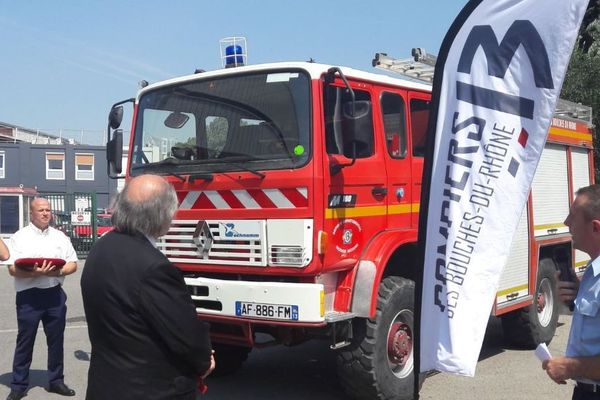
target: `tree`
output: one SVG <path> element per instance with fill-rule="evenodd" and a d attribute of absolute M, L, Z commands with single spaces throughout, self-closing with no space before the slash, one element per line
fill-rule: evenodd
<path fill-rule="evenodd" d="M 597 76 L 600 76 L 600 53 L 597 46 L 600 42 L 600 32 L 595 32 L 595 42 L 586 53 L 584 49 L 577 47 L 573 52 L 563 85 L 561 94 L 561 98 L 592 107 L 592 122 L 594 125 L 594 133 L 593 137 L 594 147 L 594 163 L 596 167 L 596 177 L 600 179 L 600 137 L 596 134 L 600 123 L 600 81 Z"/>
<path fill-rule="evenodd" d="M 586 53 L 588 52 L 590 48 L 598 38 L 597 34 L 600 27 L 599 28 L 598 20 L 600 16 L 600 0 L 590 0 L 582 22 L 578 44 L 579 49 Z"/>
<path fill-rule="evenodd" d="M 594 158 L 596 181 L 600 176 L 600 137 L 596 134 L 600 123 L 600 80 L 596 77 L 600 76 L 600 0 L 590 0 L 579 33 L 578 46 L 574 49 L 562 88 L 561 98 L 592 107 L 592 121 L 594 128 L 593 140 L 594 144 Z"/>

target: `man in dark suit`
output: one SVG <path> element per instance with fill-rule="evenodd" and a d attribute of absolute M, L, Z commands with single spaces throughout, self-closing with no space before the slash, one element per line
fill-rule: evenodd
<path fill-rule="evenodd" d="M 207 324 L 197 319 L 196 312 L 180 271 L 155 247 L 155 240 L 166 233 L 178 204 L 174 189 L 162 178 L 151 174 L 133 178 L 116 198 L 112 219 L 115 229 L 99 239 L 90 252 L 83 270 L 81 284 L 84 306 L 92 348 L 86 400 L 126 399 L 130 400 L 195 399 L 198 378 L 203 378 L 211 372 L 214 366 Z"/>

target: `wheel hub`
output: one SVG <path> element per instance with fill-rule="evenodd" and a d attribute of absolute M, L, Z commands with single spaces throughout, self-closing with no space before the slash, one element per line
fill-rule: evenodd
<path fill-rule="evenodd" d="M 537 312 L 539 313 L 543 311 L 546 306 L 546 298 L 544 294 L 542 293 L 538 293 L 537 300 Z"/>
<path fill-rule="evenodd" d="M 400 322 L 396 322 L 392 326 L 389 332 L 387 345 L 389 361 L 402 367 L 408 360 L 412 351 L 412 335 L 409 326 Z"/>

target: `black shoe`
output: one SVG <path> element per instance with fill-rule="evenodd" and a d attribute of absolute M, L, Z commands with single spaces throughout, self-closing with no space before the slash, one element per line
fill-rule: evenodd
<path fill-rule="evenodd" d="M 76 392 L 68 387 L 67 385 L 61 382 L 60 383 L 52 384 L 49 386 L 48 391 L 49 392 L 55 393 L 64 396 L 75 396 Z"/>
<path fill-rule="evenodd" d="M 21 391 L 11 390 L 11 391 L 6 399 L 7 400 L 19 400 L 26 396 L 26 391 Z"/>

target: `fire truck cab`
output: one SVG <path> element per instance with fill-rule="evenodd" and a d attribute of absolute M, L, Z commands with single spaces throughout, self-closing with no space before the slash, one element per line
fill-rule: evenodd
<path fill-rule="evenodd" d="M 419 205 L 424 148 L 432 90 L 428 83 L 309 62 L 287 62 L 229 68 L 195 74 L 146 86 L 132 99 L 134 114 L 126 177 L 149 173 L 163 175 L 174 186 L 181 204 L 168 234 L 160 239 L 157 246 L 182 270 L 200 318 L 210 321 L 219 374 L 239 369 L 252 347 L 257 346 L 257 332 L 269 335 L 275 342 L 291 345 L 313 338 L 328 338 L 331 348 L 338 352 L 339 377 L 348 394 L 356 398 L 412 398 L 414 278 L 422 272 L 416 256 Z M 576 259 L 564 221 L 574 190 L 592 181 L 590 125 L 558 115 L 539 169 L 549 176 L 536 177 L 529 205 L 519 229 L 493 314 L 505 316 L 507 332 L 514 340 L 530 345 L 551 339 L 556 326 L 558 301 L 554 295 L 553 272 L 561 263 L 571 267 Z M 122 101 L 112 108 L 109 119 L 108 156 L 112 175 L 120 172 Z M 142 149 L 148 142 L 165 144 L 159 161 L 149 160 Z"/>

